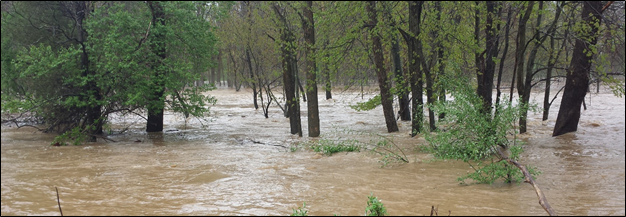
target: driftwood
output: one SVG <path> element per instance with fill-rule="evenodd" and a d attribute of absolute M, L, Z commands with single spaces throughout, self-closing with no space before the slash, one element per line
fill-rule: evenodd
<path fill-rule="evenodd" d="M 57 199 L 59 210 L 62 217 L 63 215 L 61 208 L 59 196 L 58 189 L 59 188 L 55 187 L 57 196 Z"/>
<path fill-rule="evenodd" d="M 289 148 L 283 145 L 278 145 L 266 143 L 258 141 L 251 139 L 247 138 L 242 140 L 241 141 L 237 140 L 241 144 L 243 145 L 246 141 L 247 140 L 253 143 L 257 144 L 273 146 L 285 148 Z"/>
<path fill-rule="evenodd" d="M 539 200 L 539 203 L 550 216 L 557 216 L 556 212 L 555 212 L 549 204 L 545 196 L 539 187 L 538 183 L 536 183 L 532 177 L 532 176 L 525 166 L 524 166 L 509 158 L 504 154 L 502 152 L 500 149 L 496 149 L 502 159 L 515 166 L 521 170 L 525 178 L 524 182 L 528 183 L 533 186 Z"/>

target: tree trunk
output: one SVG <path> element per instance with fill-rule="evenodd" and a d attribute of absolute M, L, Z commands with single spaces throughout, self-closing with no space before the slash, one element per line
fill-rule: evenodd
<path fill-rule="evenodd" d="M 88 78 L 88 75 L 93 73 L 90 69 L 89 65 L 90 65 L 89 57 L 85 43 L 87 39 L 87 32 L 84 26 L 84 22 L 87 17 L 87 13 L 90 11 L 86 1 L 76 1 L 78 2 L 73 2 L 75 7 L 78 34 L 77 39 L 81 46 L 82 52 L 80 53 L 81 59 L 81 69 L 83 69 L 82 77 Z M 102 117 L 101 106 L 95 103 L 89 103 L 92 105 L 87 110 L 87 115 L 85 123 L 86 126 L 94 126 L 94 129 L 88 128 L 88 133 L 91 134 L 90 141 L 95 143 L 96 139 L 95 134 L 102 134 L 102 128 L 103 122 Z M 102 97 L 95 81 L 89 78 L 85 88 L 85 93 L 91 93 L 93 98 L 97 101 L 100 101 Z M 90 101 L 87 97 L 84 101 Z"/>
<path fill-rule="evenodd" d="M 150 47 L 152 51 L 160 60 L 156 60 L 153 64 L 152 68 L 154 71 L 155 75 L 153 79 L 153 84 L 152 91 L 148 108 L 147 132 L 162 132 L 163 128 L 164 97 L 165 81 L 165 67 L 161 60 L 166 58 L 165 35 L 162 28 L 165 26 L 165 14 L 162 6 L 160 2 L 153 1 L 149 1 L 148 4 L 150 8 L 152 16 L 152 22 L 155 28 L 160 27 L 160 31 L 155 31 L 150 35 Z"/>
<path fill-rule="evenodd" d="M 523 81 L 519 81 L 523 79 L 524 63 L 524 55 L 526 47 L 526 24 L 530 17 L 534 3 L 534 1 L 529 1 L 527 7 L 526 11 L 523 17 L 519 20 L 518 27 L 518 34 L 516 40 L 516 50 L 515 65 L 511 85 L 510 95 L 509 101 L 512 101 L 513 93 L 513 85 L 515 85 L 515 80 L 517 77 L 517 84 L 518 96 L 523 96 Z"/>
<path fill-rule="evenodd" d="M 246 48 L 245 53 L 246 51 L 246 60 L 248 65 L 250 76 L 250 82 L 252 87 L 253 93 L 253 103 L 256 111 L 258 108 L 258 104 L 257 99 L 258 94 L 256 84 L 257 83 L 256 80 L 254 72 L 252 67 L 250 54 L 250 50 Z"/>
<path fill-rule="evenodd" d="M 555 62 L 553 54 L 554 50 L 554 38 L 555 37 L 551 36 L 550 43 L 550 51 L 548 62 L 548 68 L 546 73 L 545 82 L 544 98 L 543 107 L 543 112 L 542 121 L 544 121 L 548 119 L 549 115 L 549 111 L 551 104 L 549 100 L 551 84 L 552 71 Z"/>
<path fill-rule="evenodd" d="M 421 42 L 417 37 L 420 33 L 420 20 L 422 9 L 423 1 L 411 1 L 409 4 L 409 34 L 399 29 L 408 45 L 409 73 L 412 79 L 410 80 L 411 86 L 411 92 L 413 100 L 411 105 L 412 113 L 412 128 L 411 135 L 412 137 L 423 131 L 423 121 L 424 117 L 423 110 L 423 99 L 422 95 L 423 89 L 422 73 L 420 68 L 421 56 L 419 55 L 421 47 Z"/>
<path fill-rule="evenodd" d="M 388 132 L 395 132 L 399 131 L 393 110 L 393 97 L 390 92 L 389 87 L 389 83 L 386 71 L 385 71 L 383 54 L 381 41 L 378 33 L 371 31 L 371 37 L 373 46 L 374 60 L 379 86 L 380 87 L 381 103 L 383 107 L 383 111 Z M 369 15 L 369 22 L 371 26 L 375 27 L 377 23 L 376 3 L 373 1 L 369 1 L 366 5 L 366 10 Z"/>
<path fill-rule="evenodd" d="M 445 86 L 438 80 L 445 76 L 445 71 L 446 62 L 445 64 L 443 41 L 447 40 L 447 36 L 443 35 L 445 36 L 440 36 L 438 37 L 443 37 L 445 38 L 440 38 L 440 41 L 438 41 L 437 46 L 437 56 L 439 64 L 439 68 L 437 77 L 436 81 L 437 80 L 439 84 L 436 89 L 437 93 L 439 96 L 439 102 L 445 102 L 446 100 Z M 436 1 L 438 2 L 435 2 L 435 6 L 437 11 L 437 19 L 440 23 L 444 22 L 441 19 L 441 13 L 442 11 L 440 2 Z M 442 111 L 439 115 L 439 120 L 444 119 L 446 114 Z M 439 27 L 442 28 L 444 27 Z"/>
<path fill-rule="evenodd" d="M 493 59 L 497 58 L 498 51 L 497 30 L 493 24 L 493 18 L 496 14 L 496 2 L 492 1 L 487 1 L 486 4 L 487 10 L 486 27 L 485 31 L 486 33 L 485 44 L 486 48 L 485 53 L 486 57 L 481 59 L 480 65 L 479 69 L 483 70 L 477 73 L 478 83 L 478 92 L 480 97 L 482 98 L 483 104 L 482 112 L 490 116 L 492 107 L 492 99 L 493 81 L 495 73 L 495 69 L 496 65 Z"/>
<path fill-rule="evenodd" d="M 508 51 L 509 43 L 509 39 L 511 23 L 512 10 L 510 5 L 509 5 L 507 13 L 507 19 L 505 28 L 504 45 L 505 46 L 503 52 L 502 57 L 500 60 L 499 70 L 498 71 L 497 86 L 496 91 L 497 89 L 496 100 L 496 108 L 495 115 L 498 115 L 498 107 L 500 103 L 501 90 L 500 86 L 501 86 L 502 75 L 505 61 Z M 496 29 L 500 29 L 499 27 Z"/>
<path fill-rule="evenodd" d="M 287 111 L 290 121 L 291 134 L 298 134 L 301 138 L 302 132 L 300 115 L 299 100 L 296 95 L 296 73 L 294 64 L 295 62 L 295 48 L 288 45 L 295 43 L 295 36 L 289 28 L 287 24 L 286 19 L 280 11 L 281 11 L 280 7 L 276 4 L 272 5 L 276 15 L 280 22 L 280 29 L 281 41 L 280 45 L 283 58 L 282 57 L 283 71 L 283 78 L 287 107 Z"/>
<path fill-rule="evenodd" d="M 434 80 L 433 75 L 431 72 L 431 68 L 427 66 L 424 66 L 424 70 L 426 81 L 426 85 L 427 105 L 432 106 L 435 102 L 433 84 L 434 86 Z M 434 112 L 430 107 L 428 108 L 429 120 L 429 130 L 432 132 L 436 130 L 435 121 L 435 117 Z"/>
<path fill-rule="evenodd" d="M 535 46 L 530 52 L 526 68 L 525 77 L 523 80 L 519 80 L 518 83 L 523 81 L 524 85 L 520 86 L 524 88 L 521 90 L 522 94 L 520 96 L 520 103 L 523 105 L 529 105 L 530 94 L 532 87 L 532 83 L 533 71 L 537 52 L 540 45 L 543 41 L 535 42 Z M 520 117 L 519 122 L 520 133 L 525 133 L 527 130 L 527 108 L 522 108 Z M 542 19 L 543 1 L 539 1 L 539 12 L 537 18 L 537 25 L 534 34 L 535 37 L 531 40 L 540 40 L 539 35 L 539 27 L 541 24 Z M 520 78 L 520 76 L 517 77 Z"/>
<path fill-rule="evenodd" d="M 217 58 L 217 67 L 216 71 L 218 76 L 218 80 L 220 81 L 220 87 L 222 82 L 221 82 L 223 74 L 222 54 L 222 50 L 220 49 L 218 49 L 218 54 L 216 58 Z M 226 77 L 225 80 L 228 80 Z M 228 85 L 228 84 L 229 83 L 225 84 Z"/>
<path fill-rule="evenodd" d="M 309 137 L 318 137 L 320 134 L 320 126 L 318 102 L 316 74 L 315 41 L 315 32 L 313 16 L 313 12 L 311 11 L 312 1 L 306 1 L 306 5 L 303 9 L 304 18 L 303 25 L 304 36 L 306 43 L 306 63 L 305 67 L 306 75 L 306 91 L 308 99 L 307 103 L 308 115 L 308 127 Z"/>
<path fill-rule="evenodd" d="M 328 62 L 327 62 L 325 63 L 324 64 L 324 69 L 323 73 L 324 75 L 325 85 L 324 87 L 326 96 L 326 100 L 331 99 L 332 99 L 331 89 L 331 78 L 330 74 L 331 74 L 328 66 Z M 327 38 L 324 42 L 324 48 L 325 50 L 327 46 L 329 42 Z M 327 53 L 324 55 L 326 60 L 328 60 L 329 56 L 329 54 Z"/>
<path fill-rule="evenodd" d="M 407 83 L 402 69 L 399 44 L 397 37 L 394 37 L 394 41 L 392 45 L 392 50 L 394 69 L 395 74 L 397 82 L 396 83 L 398 91 L 398 99 L 400 108 L 399 111 L 400 119 L 403 121 L 410 121 L 411 119 L 409 104 L 409 100 L 408 93 L 406 86 Z"/>
<path fill-rule="evenodd" d="M 543 108 L 544 108 L 542 120 L 544 121 L 548 119 L 549 115 L 549 111 L 552 103 L 549 100 L 551 85 L 552 71 L 555 65 L 556 61 L 559 57 L 561 52 L 566 44 L 564 39 L 561 49 L 558 50 L 556 55 L 554 55 L 555 38 L 554 38 L 553 34 L 549 33 L 550 41 L 550 47 L 547 71 L 545 80 L 544 103 Z M 556 18 L 554 22 L 556 23 L 561 11 L 562 5 L 557 5 L 557 12 Z M 567 38 L 568 30 L 566 30 L 563 38 Z M 550 30 L 554 33 L 555 28 Z"/>
<path fill-rule="evenodd" d="M 597 39 L 598 26 L 600 26 L 601 19 L 602 3 L 598 1 L 587 1 L 583 3 L 582 18 L 583 24 L 589 28 L 589 32 L 581 32 L 578 38 L 576 36 L 576 41 L 569 69 L 567 71 L 565 88 L 554 129 L 553 136 L 558 136 L 570 132 L 577 131 L 578 124 L 580 117 L 580 113 L 581 105 L 587 92 L 589 85 L 589 73 L 591 69 L 592 59 L 593 55 L 588 55 L 589 48 L 595 46 Z M 582 39 L 589 39 L 589 41 L 585 41 Z"/>

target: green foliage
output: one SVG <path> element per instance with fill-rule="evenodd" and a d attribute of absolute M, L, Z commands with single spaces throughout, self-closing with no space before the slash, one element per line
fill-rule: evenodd
<path fill-rule="evenodd" d="M 349 107 L 357 111 L 368 111 L 373 109 L 380 105 L 381 105 L 381 99 L 380 95 L 377 95 L 365 102 L 358 102 L 357 105 L 349 105 Z"/>
<path fill-rule="evenodd" d="M 150 10 L 145 2 L 105 3 L 86 4 L 90 8 L 81 25 L 64 13 L 73 13 L 76 5 L 53 2 L 37 3 L 15 2 L 9 10 L 3 11 L 2 32 L 2 113 L 27 115 L 33 122 L 45 125 L 45 130 L 63 133 L 54 142 L 63 143 L 68 140 L 79 142 L 89 134 L 98 133 L 106 123 L 109 114 L 145 112 L 145 108 L 163 108 L 189 116 L 204 118 L 216 99 L 203 93 L 215 89 L 212 85 L 189 86 L 193 81 L 198 80 L 201 73 L 216 65 L 211 59 L 217 54 L 216 45 L 217 41 L 210 23 L 195 13 L 214 5 L 197 2 L 162 2 L 163 10 L 167 19 L 164 26 L 160 22 L 152 23 Z M 152 51 L 165 47 L 165 59 Z M 155 99 L 152 94 L 156 91 L 164 91 L 164 96 Z M 224 10 L 219 7 L 217 17 L 223 16 Z M 86 37 L 80 35 L 82 29 L 85 33 Z M 50 19 L 54 15 L 60 19 Z M 43 27 L 51 25 L 55 28 Z"/>
<path fill-rule="evenodd" d="M 360 151 L 360 145 L 358 145 L 356 140 L 336 141 L 325 139 L 320 139 L 317 144 L 311 145 L 310 147 L 313 151 L 318 152 L 320 152 L 326 155 L 330 156 L 334 153 L 343 152 L 351 152 Z"/>
<path fill-rule="evenodd" d="M 289 216 L 307 216 L 307 214 L 308 210 L 305 210 L 306 204 L 306 202 L 304 202 L 302 207 L 298 207 L 297 209 L 293 209 L 293 213 Z"/>
<path fill-rule="evenodd" d="M 365 210 L 365 215 L 368 216 L 384 216 L 388 214 L 386 209 L 381 201 L 371 193 L 368 197 L 367 204 L 367 206 Z M 304 202 L 302 207 L 297 207 L 296 209 L 292 209 L 293 213 L 289 216 L 308 216 L 308 210 L 304 209 L 306 208 L 306 202 Z M 333 215 L 335 216 L 339 216 L 341 215 L 335 214 Z"/>
<path fill-rule="evenodd" d="M 473 90 L 466 85 L 460 85 L 468 81 L 458 80 L 457 90 L 450 93 L 455 100 L 433 106 L 432 109 L 437 112 L 446 112 L 446 118 L 438 123 L 440 131 L 424 136 L 430 145 L 423 149 L 433 154 L 435 158 L 461 160 L 468 163 L 475 171 L 458 179 L 462 182 L 468 178 L 480 183 L 491 183 L 503 177 L 506 181 L 521 180 L 521 171 L 507 165 L 505 161 L 500 160 L 497 155 L 497 149 L 509 147 L 510 153 L 509 157 L 514 160 L 518 160 L 522 149 L 515 139 L 511 142 L 506 135 L 516 135 L 514 125 L 520 114 L 520 107 L 507 102 L 496 107 L 497 115 L 493 116 L 481 113 L 482 102 Z M 533 170 L 534 175 L 539 174 Z"/>
<path fill-rule="evenodd" d="M 365 210 L 365 215 L 368 216 L 384 216 L 388 214 L 386 209 L 381 201 L 371 193 L 371 194 L 368 198 L 367 202 L 367 206 Z"/>

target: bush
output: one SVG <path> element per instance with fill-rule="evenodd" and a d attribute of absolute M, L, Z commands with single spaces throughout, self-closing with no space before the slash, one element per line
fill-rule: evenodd
<path fill-rule="evenodd" d="M 387 215 L 387 211 L 383 203 L 374 196 L 373 197 L 373 192 L 368 198 L 366 210 L 365 215 L 368 216 L 383 216 Z"/>
<path fill-rule="evenodd" d="M 502 177 L 506 182 L 519 181 L 523 180 L 523 174 L 515 167 L 502 160 L 498 154 L 497 150 L 510 151 L 509 158 L 517 161 L 523 150 L 517 139 L 509 140 L 506 135 L 517 135 L 514 125 L 520 114 L 520 106 L 514 106 L 508 101 L 496 106 L 494 115 L 481 113 L 482 101 L 472 88 L 468 85 L 456 84 L 457 89 L 451 93 L 455 100 L 437 104 L 431 107 L 437 113 L 445 112 L 446 118 L 437 123 L 439 131 L 431 134 L 426 134 L 425 138 L 429 143 L 425 150 L 433 154 L 435 158 L 461 160 L 469 164 L 475 171 L 457 179 L 462 183 L 467 179 L 471 179 L 479 183 L 492 183 Z M 529 167 L 531 174 L 535 175 L 539 173 L 530 167 Z"/>

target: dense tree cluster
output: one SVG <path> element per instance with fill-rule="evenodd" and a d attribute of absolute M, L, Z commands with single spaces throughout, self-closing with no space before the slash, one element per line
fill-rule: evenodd
<path fill-rule="evenodd" d="M 531 89 L 545 83 L 544 116 L 546 120 L 555 95 L 549 91 L 555 80 L 566 80 L 555 136 L 576 130 L 584 97 L 593 82 L 606 82 L 618 96 L 624 94 L 624 2 L 546 2 L 542 1 L 504 2 L 485 1 L 465 2 L 384 1 L 354 2 L 333 1 L 275 2 L 238 1 L 234 2 L 105 2 L 93 1 L 51 2 L 24 2 L 2 1 L 2 111 L 4 116 L 22 114 L 54 131 L 67 132 L 73 129 L 91 135 L 100 134 L 108 116 L 115 113 L 134 113 L 146 116 L 146 131 L 162 131 L 164 109 L 202 118 L 214 99 L 201 94 L 213 85 L 226 85 L 237 90 L 244 86 L 252 89 L 254 109 L 262 108 L 266 118 L 272 103 L 281 109 L 290 120 L 291 133 L 302 135 L 300 101 L 307 101 L 308 136 L 317 137 L 322 133 L 317 103 L 318 86 L 326 92 L 326 99 L 332 98 L 333 87 L 378 86 L 381 98 L 370 106 L 382 105 L 388 133 L 398 131 L 397 119 L 411 122 L 413 136 L 423 132 L 426 125 L 431 132 L 437 130 L 436 122 L 446 114 L 433 110 L 434 106 L 446 102 L 446 95 L 457 88 L 451 80 L 464 76 L 482 101 L 481 113 L 491 118 L 497 116 L 503 88 L 509 87 L 509 103 L 516 89 L 522 105 L 519 118 L 520 133 L 527 131 L 526 121 Z"/>

